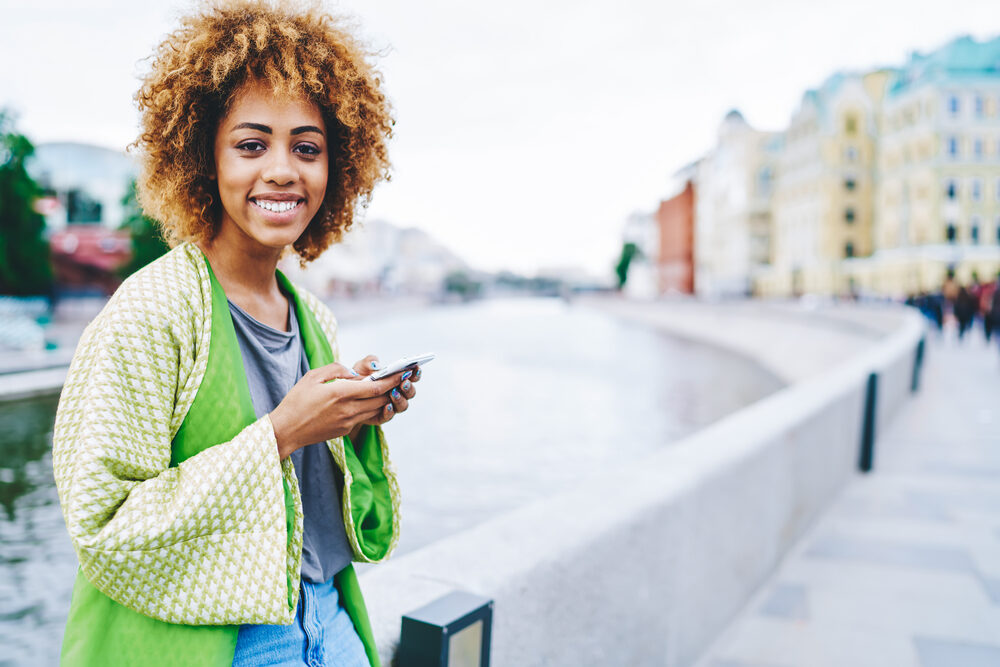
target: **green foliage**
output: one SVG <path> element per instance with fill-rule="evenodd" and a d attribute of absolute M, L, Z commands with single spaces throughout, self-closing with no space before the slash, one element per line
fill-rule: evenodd
<path fill-rule="evenodd" d="M 444 282 L 444 287 L 446 292 L 456 294 L 461 297 L 463 301 L 468 301 L 478 296 L 482 288 L 482 283 L 475 280 L 463 271 L 453 271 L 446 276 Z"/>
<path fill-rule="evenodd" d="M 623 246 L 619 260 L 615 268 L 615 272 L 617 277 L 619 290 L 623 288 L 626 283 L 629 268 L 632 261 L 640 252 L 635 243 L 627 242 Z"/>
<path fill-rule="evenodd" d="M 529 278 L 506 271 L 497 274 L 496 281 L 497 287 L 543 295 L 560 295 L 566 288 L 563 282 L 554 278 L 540 277 Z"/>
<path fill-rule="evenodd" d="M 34 147 L 28 139 L 17 132 L 13 119 L 8 112 L 0 110 L 0 293 L 20 296 L 49 294 L 52 286 L 52 270 L 49 245 L 44 236 L 45 218 L 33 208 L 42 191 L 25 170 L 25 162 L 34 153 Z"/>
<path fill-rule="evenodd" d="M 125 212 L 125 217 L 120 229 L 128 231 L 131 237 L 132 257 L 128 264 L 120 269 L 120 273 L 123 278 L 128 276 L 169 251 L 169 247 L 163 239 L 156 221 L 144 215 L 137 201 L 137 192 L 136 183 L 133 179 L 122 201 Z"/>

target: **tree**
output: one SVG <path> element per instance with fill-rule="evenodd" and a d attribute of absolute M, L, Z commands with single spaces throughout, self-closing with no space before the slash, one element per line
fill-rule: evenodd
<path fill-rule="evenodd" d="M 444 288 L 447 293 L 454 293 L 461 297 L 463 301 L 468 301 L 478 296 L 482 288 L 482 283 L 469 276 L 465 271 L 457 270 L 447 274 L 444 280 Z"/>
<path fill-rule="evenodd" d="M 144 215 L 138 203 L 136 182 L 133 180 L 129 185 L 127 192 L 122 200 L 122 204 L 125 211 L 125 218 L 120 228 L 129 232 L 131 237 L 132 253 L 132 258 L 120 271 L 123 278 L 133 273 L 167 252 L 170 248 L 163 239 L 156 221 Z"/>
<path fill-rule="evenodd" d="M 627 280 L 627 276 L 630 265 L 633 259 L 640 254 L 639 250 L 636 244 L 631 242 L 626 242 L 623 246 L 620 258 L 615 268 L 615 272 L 618 280 L 618 289 L 622 290 Z"/>
<path fill-rule="evenodd" d="M 9 112 L 0 109 L 0 293 L 20 296 L 50 294 L 52 286 L 52 269 L 49 245 L 44 236 L 45 221 L 43 216 L 35 210 L 35 204 L 41 193 L 41 189 L 28 174 L 24 163 L 34 152 L 34 147 L 26 137 L 18 133 Z"/>

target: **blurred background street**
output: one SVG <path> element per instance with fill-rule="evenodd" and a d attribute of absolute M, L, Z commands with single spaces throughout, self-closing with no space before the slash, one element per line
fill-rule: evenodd
<path fill-rule="evenodd" d="M 719 611 L 694 656 L 670 648 L 633 664 L 769 667 L 836 665 L 1000 666 L 1000 99 L 1000 16 L 992 2 L 923 3 L 883 0 L 842 4 L 718 1 L 682 8 L 647 2 L 515 2 L 487 9 L 438 0 L 426 4 L 341 2 L 336 8 L 357 17 L 377 56 L 399 122 L 391 148 L 394 170 L 346 238 L 305 269 L 288 260 L 281 269 L 329 304 L 339 319 L 343 359 L 437 353 L 419 386 L 419 405 L 387 427 L 403 487 L 406 521 L 398 555 L 407 556 L 574 489 L 628 460 L 642 464 L 714 425 L 844 370 L 917 319 L 927 347 L 920 390 L 879 428 L 874 472 L 836 484 L 817 510 L 790 509 L 809 529 L 778 531 L 791 548 L 768 545 L 760 574 L 748 565 L 739 605 Z M 0 179 L 0 666 L 55 664 L 77 563 L 62 521 L 52 474 L 51 436 L 59 392 L 79 337 L 124 279 L 168 250 L 135 198 L 137 158 L 125 149 L 137 133 L 133 95 L 148 57 L 184 4 L 0 2 Z M 712 515 L 697 529 L 727 531 L 725 519 Z M 815 427 L 791 424 L 788 442 Z M 753 482 L 761 498 L 774 488 Z"/>

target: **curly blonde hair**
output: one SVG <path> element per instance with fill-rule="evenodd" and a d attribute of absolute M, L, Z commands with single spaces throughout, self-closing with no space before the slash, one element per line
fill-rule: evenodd
<path fill-rule="evenodd" d="M 213 173 L 213 146 L 217 128 L 237 93 L 248 83 L 263 82 L 279 95 L 304 96 L 318 106 L 326 123 L 329 145 L 329 178 L 323 205 L 293 247 L 303 264 L 316 258 L 350 228 L 359 206 L 368 205 L 375 184 L 390 177 L 387 144 L 394 122 L 390 105 L 381 88 L 381 75 L 365 60 L 369 54 L 344 26 L 345 20 L 333 17 L 316 6 L 292 9 L 260 0 L 216 0 L 181 21 L 181 27 L 166 38 L 153 56 L 151 68 L 135 98 L 141 113 L 141 134 L 132 146 L 139 154 L 142 167 L 138 183 L 138 199 L 147 214 L 158 221 L 168 242 L 211 240 L 216 234 L 222 210 Z"/>

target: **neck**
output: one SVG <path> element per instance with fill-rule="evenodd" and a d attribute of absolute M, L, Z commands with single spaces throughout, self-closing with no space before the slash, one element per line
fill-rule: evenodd
<path fill-rule="evenodd" d="M 213 240 L 200 242 L 198 245 L 210 262 L 213 272 L 229 298 L 237 300 L 241 297 L 262 298 L 279 295 L 279 291 L 276 276 L 276 268 L 281 255 L 281 249 L 268 248 L 230 234 L 225 234 L 224 228 Z"/>

